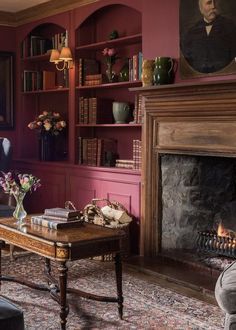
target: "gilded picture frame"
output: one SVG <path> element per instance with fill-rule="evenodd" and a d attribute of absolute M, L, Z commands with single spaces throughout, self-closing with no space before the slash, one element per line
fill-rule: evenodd
<path fill-rule="evenodd" d="M 232 74 L 236 74 L 236 64 L 235 60 L 236 54 L 236 40 L 235 36 L 236 30 L 236 0 L 231 0 L 180 0 L 179 14 L 180 20 L 180 75 L 182 79 L 187 78 L 202 77 Z M 215 11 L 216 18 L 211 23 L 207 23 L 204 19 L 204 10 L 210 7 L 201 7 L 208 5 L 212 7 L 211 11 Z M 206 32 L 208 28 L 210 31 Z"/>
<path fill-rule="evenodd" d="M 14 53 L 8 52 L 0 51 L 0 129 L 14 129 Z"/>

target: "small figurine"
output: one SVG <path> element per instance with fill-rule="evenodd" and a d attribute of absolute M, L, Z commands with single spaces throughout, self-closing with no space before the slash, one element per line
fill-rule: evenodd
<path fill-rule="evenodd" d="M 109 38 L 110 40 L 115 39 L 119 37 L 118 31 L 116 30 L 114 30 L 110 33 Z"/>

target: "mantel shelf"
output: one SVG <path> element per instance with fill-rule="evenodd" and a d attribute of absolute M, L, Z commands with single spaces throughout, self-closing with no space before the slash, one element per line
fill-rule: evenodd
<path fill-rule="evenodd" d="M 111 88 L 115 88 L 132 87 L 137 87 L 142 85 L 142 82 L 140 81 L 129 81 L 125 82 L 116 82 L 112 83 L 104 84 L 89 86 L 78 86 L 75 88 L 79 90 L 92 89 Z"/>
<path fill-rule="evenodd" d="M 21 93 L 24 95 L 38 94 L 49 93 L 57 93 L 68 92 L 69 90 L 69 88 L 59 88 L 55 89 L 41 90 L 32 91 L 24 92 Z"/>
<path fill-rule="evenodd" d="M 128 123 L 124 124 L 76 124 L 76 127 L 114 127 L 112 128 L 117 127 L 139 127 L 143 126 L 141 124 L 133 123 Z"/>
<path fill-rule="evenodd" d="M 141 43 L 142 39 L 142 34 L 140 33 L 141 34 L 137 34 L 129 36 L 119 38 L 110 40 L 103 41 L 95 43 L 92 43 L 76 47 L 77 52 L 78 51 L 89 50 L 97 50 L 102 49 L 106 47 L 119 47 L 132 44 Z"/>

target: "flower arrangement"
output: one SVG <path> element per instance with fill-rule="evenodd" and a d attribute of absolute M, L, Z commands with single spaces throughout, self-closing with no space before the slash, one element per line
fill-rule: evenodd
<path fill-rule="evenodd" d="M 102 52 L 103 56 L 105 56 L 106 62 L 109 66 L 110 63 L 110 65 L 114 65 L 117 59 L 118 59 L 116 50 L 113 48 L 104 48 Z"/>
<path fill-rule="evenodd" d="M 0 172 L 2 173 L 2 177 L 0 177 L 0 186 L 3 188 L 4 192 L 14 196 L 19 194 L 21 193 L 25 194 L 30 191 L 30 192 L 34 191 L 41 186 L 40 181 L 41 180 L 31 174 L 17 174 L 10 172 L 6 173 L 4 172 Z"/>
<path fill-rule="evenodd" d="M 27 213 L 24 208 L 23 203 L 24 198 L 27 192 L 31 192 L 36 190 L 37 188 L 41 186 L 40 181 L 41 180 L 31 174 L 19 174 L 8 172 L 9 173 L 1 172 L 2 173 L 2 177 L 0 177 L 0 185 L 3 189 L 5 193 L 9 194 L 14 196 L 16 202 L 16 206 L 14 211 L 13 213 L 13 217 L 17 219 L 17 224 L 21 226 L 22 225 L 24 225 L 23 220 L 27 217 Z"/>
<path fill-rule="evenodd" d="M 29 123 L 28 127 L 33 130 L 34 129 L 39 130 L 41 134 L 47 132 L 53 135 L 58 135 L 66 126 L 66 122 L 62 119 L 60 114 L 56 112 L 52 112 L 44 111 L 40 115 L 36 117 L 34 121 Z"/>

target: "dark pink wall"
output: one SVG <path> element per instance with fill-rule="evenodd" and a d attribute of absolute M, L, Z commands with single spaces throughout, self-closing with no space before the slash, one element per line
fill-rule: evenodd
<path fill-rule="evenodd" d="M 138 11 L 142 12 L 143 53 L 144 58 L 153 59 L 158 56 L 168 56 L 176 59 L 178 63 L 179 57 L 179 0 L 115 0 L 101 0 L 90 5 L 79 7 L 76 9 L 31 23 L 26 24 L 15 29 L 10 27 L 0 26 L 0 51 L 19 51 L 19 44 L 32 29 L 36 26 L 43 23 L 49 22 L 58 24 L 69 30 L 70 46 L 74 48 L 76 36 L 75 31 L 84 20 L 95 11 L 105 6 L 116 4 L 120 4 L 130 6 Z M 175 82 L 189 82 L 203 80 L 216 80 L 235 79 L 236 75 L 216 76 L 214 77 L 189 79 L 181 80 L 177 69 Z M 10 130 L 4 131 L 2 130 L 0 134 L 10 138 L 13 142 L 17 142 L 18 138 L 23 132 L 19 130 Z M 19 90 L 15 97 L 16 113 L 16 129 L 17 123 L 20 119 L 20 108 L 21 98 Z M 20 76 L 16 74 L 17 85 L 20 86 Z M 71 96 L 71 106 L 74 107 L 74 98 Z M 17 69 L 20 65 L 19 59 L 16 63 Z M 114 29 L 110 20 L 107 24 L 111 24 L 111 30 Z M 127 25 L 127 17 L 123 23 Z"/>
<path fill-rule="evenodd" d="M 143 16 L 142 14 L 143 22 L 142 26 L 143 32 L 143 50 L 144 58 L 152 59 L 158 56 L 166 56 L 171 57 L 179 61 L 180 52 L 179 51 L 179 4 L 180 0 L 143 0 Z M 207 81 L 217 80 L 236 79 L 236 74 L 224 75 L 226 76 L 221 75 L 201 78 L 187 79 L 181 79 L 177 70 L 175 82 L 182 82 Z"/>

